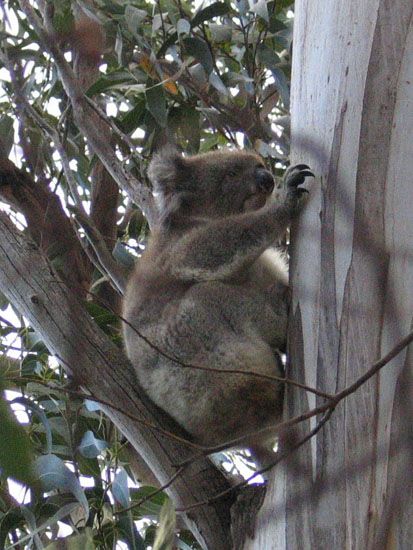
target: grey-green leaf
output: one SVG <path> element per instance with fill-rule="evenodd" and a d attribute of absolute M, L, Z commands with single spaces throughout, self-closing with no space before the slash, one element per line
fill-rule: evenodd
<path fill-rule="evenodd" d="M 62 550 L 64 543 L 64 550 L 95 550 L 96 547 L 93 540 L 93 531 L 89 526 L 80 534 L 73 535 L 56 541 L 46 546 L 44 550 Z"/>
<path fill-rule="evenodd" d="M 130 504 L 130 494 L 127 480 L 128 480 L 126 471 L 122 468 L 115 476 L 114 480 L 112 484 L 112 493 L 115 500 L 117 502 L 126 509 Z"/>
<path fill-rule="evenodd" d="M 140 535 L 133 520 L 132 512 L 130 511 L 120 514 L 118 518 L 117 527 L 121 533 L 121 537 L 126 541 L 128 546 L 128 550 L 145 550 L 147 547 L 143 539 Z"/>
<path fill-rule="evenodd" d="M 67 467 L 63 461 L 53 454 L 39 456 L 35 462 L 35 468 L 44 491 L 48 492 L 54 489 L 58 489 L 71 492 L 83 507 L 87 517 L 89 514 L 89 506 L 83 490 L 75 474 Z"/>
<path fill-rule="evenodd" d="M 213 68 L 213 59 L 207 43 L 203 40 L 197 37 L 188 37 L 183 40 L 186 52 L 193 57 L 199 61 L 207 73 L 210 74 Z"/>
<path fill-rule="evenodd" d="M 139 27 L 144 20 L 148 15 L 146 11 L 142 9 L 137 8 L 129 4 L 125 7 L 125 21 L 128 28 L 133 35 L 136 35 Z"/>
<path fill-rule="evenodd" d="M 232 35 L 232 26 L 228 24 L 220 24 L 210 23 L 209 27 L 213 41 L 217 43 L 224 42 L 230 42 Z"/>
<path fill-rule="evenodd" d="M 116 261 L 123 265 L 124 267 L 132 269 L 135 265 L 136 257 L 129 252 L 124 244 L 119 240 L 118 240 L 115 245 L 113 249 L 112 254 Z"/>
<path fill-rule="evenodd" d="M 84 402 L 84 404 L 86 408 L 89 412 L 94 412 L 100 410 L 101 410 L 101 405 L 97 402 L 89 399 L 85 399 Z"/>
<path fill-rule="evenodd" d="M 25 484 L 30 484 L 34 481 L 32 466 L 32 450 L 31 443 L 23 427 L 17 421 L 0 394 L 0 470 L 5 476 L 13 478 Z"/>
<path fill-rule="evenodd" d="M 51 452 L 52 444 L 52 432 L 50 422 L 42 408 L 34 402 L 26 397 L 22 396 L 14 399 L 11 403 L 19 403 L 32 410 L 36 414 L 43 425 L 45 430 L 46 440 L 46 452 L 49 453 Z"/>
<path fill-rule="evenodd" d="M 190 22 L 187 20 L 182 18 L 178 20 L 176 27 L 178 35 L 184 34 L 188 34 L 190 32 L 191 26 Z"/>
<path fill-rule="evenodd" d="M 174 541 L 176 522 L 176 515 L 172 500 L 167 499 L 161 509 L 159 525 L 157 530 L 153 547 L 154 550 L 172 550 Z"/>
<path fill-rule="evenodd" d="M 230 6 L 224 2 L 214 2 L 205 8 L 198 11 L 193 18 L 191 23 L 193 27 L 197 26 L 202 23 L 215 17 L 220 16 L 226 15 L 230 10 Z"/>
<path fill-rule="evenodd" d="M 145 92 L 147 104 L 147 108 L 157 122 L 162 128 L 166 128 L 167 116 L 167 111 L 165 95 L 162 86 L 158 85 L 149 87 Z"/>
<path fill-rule="evenodd" d="M 287 79 L 281 68 L 279 67 L 280 59 L 276 53 L 271 48 L 265 44 L 260 44 L 257 48 L 257 56 L 259 61 L 271 71 L 277 88 L 281 96 L 281 98 L 286 108 L 289 108 L 289 89 Z"/>
<path fill-rule="evenodd" d="M 266 21 L 268 24 L 269 22 L 269 15 L 266 0 L 251 0 L 249 1 L 250 9 L 250 10 Z"/>
<path fill-rule="evenodd" d="M 212 71 L 209 76 L 209 83 L 217 90 L 222 94 L 225 95 L 229 95 L 229 91 L 228 90 L 225 86 L 221 79 L 215 71 Z"/>
<path fill-rule="evenodd" d="M 107 442 L 101 439 L 97 439 L 92 431 L 88 430 L 84 435 L 81 442 L 79 446 L 79 452 L 87 458 L 95 458 L 101 454 L 108 446 Z"/>

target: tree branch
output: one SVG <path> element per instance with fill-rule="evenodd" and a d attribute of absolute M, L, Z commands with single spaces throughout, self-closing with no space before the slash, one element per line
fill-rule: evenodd
<path fill-rule="evenodd" d="M 179 428 L 164 414 L 146 400 L 138 385 L 133 368 L 122 353 L 94 323 L 86 313 L 76 293 L 70 291 L 58 277 L 52 267 L 33 244 L 13 225 L 3 212 L 0 216 L 0 289 L 30 323 L 42 336 L 49 349 L 62 359 L 63 365 L 70 364 L 71 372 L 79 384 L 86 387 L 96 398 L 108 401 L 126 412 L 131 411 L 143 420 L 161 425 L 174 433 L 180 433 Z M 104 410 L 154 471 L 162 486 L 177 473 L 174 465 L 188 458 L 188 449 L 171 441 L 164 436 L 131 420 L 125 415 L 108 407 Z M 190 464 L 186 470 L 186 475 L 178 477 L 168 491 L 178 507 L 185 507 L 209 497 L 211 491 L 220 492 L 229 487 L 224 477 L 206 458 L 194 464 Z M 209 550 L 220 550 L 231 547 L 229 507 L 233 500 L 231 496 L 211 506 L 185 516 L 185 522 L 203 546 Z"/>
<path fill-rule="evenodd" d="M 55 62 L 65 91 L 71 102 L 74 116 L 79 128 L 107 170 L 115 180 L 142 210 L 147 218 L 150 225 L 154 225 L 157 218 L 157 212 L 152 194 L 149 189 L 136 179 L 136 177 L 125 169 L 117 157 L 110 143 L 103 139 L 95 127 L 91 118 L 91 108 L 88 103 L 72 69 L 59 48 L 57 40 L 47 32 L 32 6 L 28 0 L 19 0 L 20 8 L 25 14 L 29 22 L 37 34 L 42 45 L 53 57 Z"/>
<path fill-rule="evenodd" d="M 90 281 L 90 268 L 81 246 L 68 218 L 63 210 L 60 200 L 47 186 L 39 181 L 35 183 L 28 174 L 15 167 L 13 163 L 7 159 L 0 159 L 0 198 L 25 216 L 31 237 L 49 258 L 59 258 L 62 273 L 69 285 L 75 287 L 84 295 L 89 287 Z"/>

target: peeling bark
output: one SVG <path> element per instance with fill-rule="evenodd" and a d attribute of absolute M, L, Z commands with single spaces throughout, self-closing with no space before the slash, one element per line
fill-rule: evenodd
<path fill-rule="evenodd" d="M 413 3 L 402 0 L 330 1 L 322 10 L 319 3 L 297 0 L 296 8 L 292 95 L 292 162 L 307 162 L 318 177 L 311 189 L 310 202 L 293 230 L 292 272 L 293 302 L 290 331 L 291 378 L 333 394 L 361 376 L 371 364 L 411 331 L 413 312 L 413 202 L 411 138 L 413 134 Z M 389 547 L 403 550 L 411 546 L 413 507 L 411 465 L 413 460 L 411 407 L 402 404 L 404 394 L 413 395 L 411 351 L 406 350 L 340 404 L 323 430 L 282 469 L 276 469 L 257 522 L 258 536 L 243 547 L 250 550 L 318 548 L 376 549 Z M 287 417 L 314 407 L 321 398 L 288 387 L 286 409 Z M 315 424 L 308 422 L 298 433 L 305 433 Z"/>

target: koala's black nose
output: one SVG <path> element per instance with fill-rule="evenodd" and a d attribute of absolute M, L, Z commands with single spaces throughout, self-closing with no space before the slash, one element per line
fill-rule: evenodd
<path fill-rule="evenodd" d="M 269 171 L 262 167 L 258 167 L 255 172 L 256 182 L 260 191 L 269 193 L 273 190 L 274 186 L 274 180 L 272 175 Z"/>

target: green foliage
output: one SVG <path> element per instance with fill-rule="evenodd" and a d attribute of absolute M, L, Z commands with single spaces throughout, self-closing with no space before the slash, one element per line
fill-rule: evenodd
<path fill-rule="evenodd" d="M 171 501 L 167 499 L 162 507 L 160 515 L 159 527 L 157 531 L 153 547 L 156 550 L 172 550 L 175 536 L 176 518 L 174 507 Z"/>
<path fill-rule="evenodd" d="M 88 84 L 86 95 L 105 109 L 119 134 L 113 134 L 113 146 L 126 169 L 145 182 L 147 162 L 157 146 L 172 138 L 185 152 L 194 153 L 235 145 L 251 147 L 267 157 L 273 168 L 282 169 L 288 156 L 289 134 L 275 126 L 279 117 L 288 115 L 292 20 L 292 1 L 242 0 L 195 3 L 189 0 L 95 0 L 92 13 L 88 3 L 61 0 L 49 3 L 54 36 L 67 57 L 81 39 L 75 28 L 76 7 L 82 6 L 85 15 L 102 28 L 106 37 L 99 70 Z M 0 293 L 0 346 L 14 368 L 0 366 L 7 400 L 0 398 L 0 549 L 17 542 L 53 550 L 59 547 L 57 521 L 66 527 L 66 548 L 108 549 L 123 541 L 131 548 L 170 548 L 175 530 L 175 513 L 165 494 L 150 487 L 131 484 L 131 472 L 121 435 L 105 416 L 96 400 L 81 397 L 42 341 Z M 11 26 L 0 23 L 0 69 L 6 71 L 7 59 L 15 61 L 15 73 L 2 81 L 0 108 L 0 156 L 17 160 L 34 179 L 50 184 L 68 212 L 73 205 L 68 184 L 53 140 L 33 116 L 22 115 L 22 106 L 16 99 L 16 85 L 40 118 L 58 133 L 69 158 L 82 202 L 90 207 L 93 186 L 91 177 L 97 163 L 77 125 L 55 64 L 14 0 L 4 4 Z M 119 202 L 118 233 L 112 244 L 114 260 L 130 268 L 149 232 L 145 221 L 122 193 Z M 105 334 L 120 345 L 119 318 L 100 299 L 87 301 L 86 309 Z M 28 494 L 27 503 L 20 506 L 11 499 L 6 477 L 27 484 L 33 481 L 33 464 L 37 483 Z M 199 548 L 190 534 L 181 531 L 173 543 L 182 549 Z M 28 423 L 19 425 L 9 406 L 25 410 Z M 56 268 L 62 264 L 61 249 L 47 250 Z M 94 31 L 86 28 L 86 45 L 91 44 Z M 93 279 L 98 290 L 101 276 L 96 269 Z M 129 144 L 118 136 L 122 132 L 128 136 Z M 46 532 L 51 543 L 44 545 Z"/>
<path fill-rule="evenodd" d="M 3 385 L 14 392 L 19 389 L 31 397 L 17 396 L 8 401 L 14 407 L 23 407 L 30 421 L 24 429 L 16 420 L 4 399 L 0 399 L 0 465 L 1 469 L 0 488 L 0 548 L 7 547 L 17 535 L 21 544 L 33 541 L 46 532 L 53 537 L 48 549 L 59 548 L 56 525 L 59 521 L 74 533 L 67 537 L 67 548 L 111 548 L 116 539 L 123 541 L 132 549 L 142 550 L 152 544 L 157 531 L 149 528 L 159 519 L 166 496 L 151 486 L 129 487 L 130 479 L 124 466 L 129 470 L 120 436 L 100 410 L 98 403 L 66 393 L 67 379 L 62 370 L 50 366 L 50 356 L 45 357 L 44 350 L 37 341 L 38 351 L 31 350 L 20 364 L 19 372 L 9 370 L 5 375 Z M 9 500 L 1 497 L 8 492 L 4 480 L 9 476 L 24 484 L 30 483 L 33 488 L 30 501 L 26 506 L 13 506 Z M 189 533 L 183 533 L 182 548 L 198 548 Z M 104 323 L 103 308 L 95 308 L 100 323 Z M 27 369 L 28 356 L 37 369 Z M 84 488 L 86 479 L 91 488 Z M 111 322 L 112 318 L 107 314 L 106 321 Z M 189 540 L 190 545 L 185 546 L 184 539 Z M 114 497 L 111 505 L 109 493 Z M 28 330 L 19 330 L 23 334 Z"/>
<path fill-rule="evenodd" d="M 4 400 L 0 394 L 0 475 L 10 477 L 27 484 L 32 484 L 34 479 L 32 468 L 32 450 L 30 442 L 24 429 L 13 416 Z"/>

